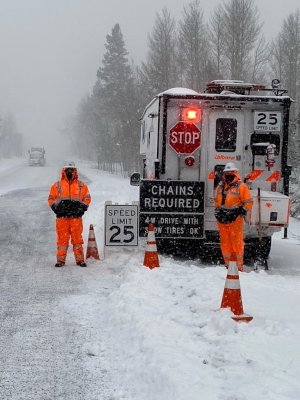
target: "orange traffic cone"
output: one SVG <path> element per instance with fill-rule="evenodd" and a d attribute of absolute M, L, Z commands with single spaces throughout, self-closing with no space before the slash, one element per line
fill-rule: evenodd
<path fill-rule="evenodd" d="M 234 315 L 232 317 L 235 321 L 242 322 L 249 322 L 254 318 L 244 313 L 243 308 L 241 293 L 238 268 L 236 262 L 230 261 L 224 290 L 221 304 L 221 308 L 227 308 L 229 307 Z"/>
<path fill-rule="evenodd" d="M 87 246 L 86 259 L 92 257 L 95 259 L 100 260 L 96 241 L 94 231 L 93 225 L 91 223 L 89 231 L 88 243 Z"/>
<path fill-rule="evenodd" d="M 148 230 L 146 249 L 144 257 L 144 263 L 143 265 L 151 269 L 158 267 L 160 267 L 157 249 L 155 236 L 154 229 L 154 225 L 150 223 Z"/>

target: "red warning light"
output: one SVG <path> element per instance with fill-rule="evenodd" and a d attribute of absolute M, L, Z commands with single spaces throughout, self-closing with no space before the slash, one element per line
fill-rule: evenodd
<path fill-rule="evenodd" d="M 191 156 L 187 157 L 186 157 L 184 161 L 186 165 L 186 166 L 191 167 L 193 166 L 195 162 L 195 158 Z"/>
<path fill-rule="evenodd" d="M 196 123 L 200 122 L 201 118 L 201 112 L 200 108 L 193 106 L 188 106 L 190 107 L 183 108 L 181 112 L 181 120 L 187 122 Z"/>

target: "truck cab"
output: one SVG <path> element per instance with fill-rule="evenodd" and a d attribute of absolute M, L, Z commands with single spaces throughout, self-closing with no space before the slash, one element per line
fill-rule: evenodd
<path fill-rule="evenodd" d="M 45 156 L 45 151 L 44 147 L 32 147 L 28 150 L 29 158 L 29 165 L 32 166 L 38 165 L 39 166 L 45 166 L 46 161 Z"/>

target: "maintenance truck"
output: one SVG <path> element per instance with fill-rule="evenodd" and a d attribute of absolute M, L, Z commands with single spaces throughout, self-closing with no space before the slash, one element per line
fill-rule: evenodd
<path fill-rule="evenodd" d="M 185 252 L 189 255 L 196 252 L 200 256 L 219 254 L 219 236 L 214 213 L 214 191 L 221 178 L 222 172 L 227 162 L 234 162 L 239 169 L 241 176 L 251 189 L 254 200 L 254 205 L 245 225 L 245 257 L 267 259 L 270 252 L 272 235 L 283 228 L 286 235 L 290 212 L 289 183 L 291 168 L 288 164 L 288 145 L 289 113 L 292 100 L 277 80 L 273 80 L 271 89 L 261 85 L 232 80 L 217 80 L 208 83 L 204 94 L 185 88 L 173 88 L 158 94 L 146 107 L 141 119 L 140 153 L 141 157 L 141 170 L 132 174 L 129 183 L 140 187 L 139 208 L 139 236 L 146 237 L 149 223 L 154 223 L 158 248 L 173 254 Z"/>
<path fill-rule="evenodd" d="M 29 158 L 29 165 L 32 166 L 38 165 L 41 166 L 45 166 L 46 161 L 45 156 L 45 151 L 44 147 L 32 147 L 28 150 Z"/>

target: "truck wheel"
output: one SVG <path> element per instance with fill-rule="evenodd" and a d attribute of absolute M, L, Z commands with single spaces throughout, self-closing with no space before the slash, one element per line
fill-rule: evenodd
<path fill-rule="evenodd" d="M 267 259 L 269 256 L 271 249 L 271 244 L 272 240 L 271 236 L 267 236 L 262 238 L 261 241 L 257 238 L 253 239 L 250 241 L 246 243 L 245 252 L 245 258 L 250 259 L 255 259 L 260 258 Z"/>
<path fill-rule="evenodd" d="M 260 244 L 258 240 L 258 246 L 262 247 L 260 249 L 261 254 L 260 254 L 263 258 L 267 259 L 269 256 L 271 249 L 271 237 L 263 237 Z"/>
<path fill-rule="evenodd" d="M 199 257 L 199 242 L 195 246 L 195 241 L 191 240 L 169 239 L 160 239 L 156 239 L 158 253 L 180 257 L 188 259 L 194 259 Z"/>

